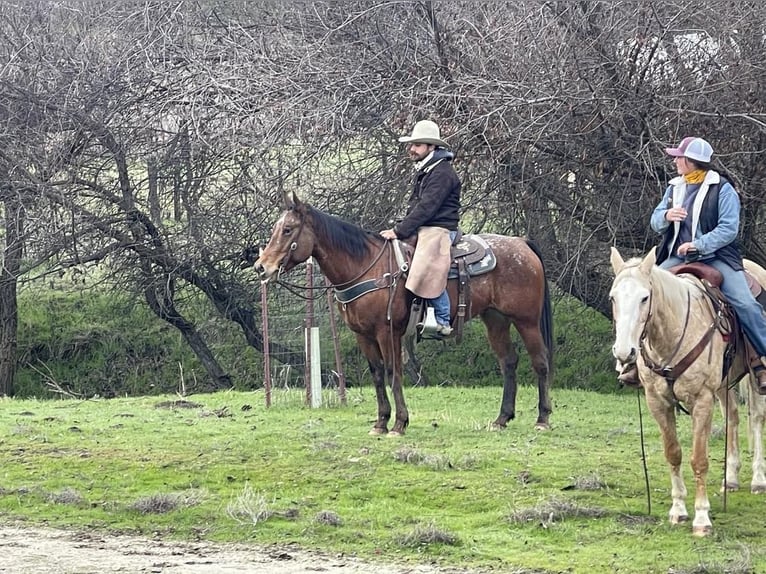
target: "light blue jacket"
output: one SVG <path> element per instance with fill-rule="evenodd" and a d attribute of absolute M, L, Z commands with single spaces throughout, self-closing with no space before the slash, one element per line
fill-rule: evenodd
<path fill-rule="evenodd" d="M 729 182 L 725 180 L 719 191 L 718 208 L 719 215 L 717 226 L 707 233 L 703 234 L 699 223 L 702 204 L 710 186 L 721 182 L 720 173 L 713 171 L 708 171 L 695 199 L 691 213 L 692 221 L 692 242 L 699 252 L 703 259 L 735 241 L 738 235 L 740 222 L 740 200 L 737 192 Z M 651 228 L 658 233 L 665 233 L 671 224 L 664 218 L 668 208 L 681 206 L 685 197 L 687 185 L 682 175 L 671 180 L 664 194 L 662 200 L 653 211 L 650 221 Z M 672 222 L 675 228 L 673 238 L 670 247 L 674 246 L 680 229 L 680 222 Z M 671 206 L 670 201 L 671 194 L 673 199 Z"/>

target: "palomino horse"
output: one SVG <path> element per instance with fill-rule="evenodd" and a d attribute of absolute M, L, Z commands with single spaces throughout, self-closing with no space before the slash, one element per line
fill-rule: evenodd
<path fill-rule="evenodd" d="M 724 353 L 726 348 L 729 323 L 712 303 L 699 279 L 689 274 L 676 275 L 657 266 L 654 248 L 644 259 L 636 258 L 625 262 L 614 246 L 611 251 L 611 263 L 615 276 L 610 293 L 615 329 L 614 357 L 622 364 L 637 363 L 640 380 L 645 390 L 646 402 L 661 431 L 666 459 L 670 467 L 672 504 L 669 514 L 670 523 L 676 524 L 689 520 L 685 504 L 686 490 L 681 473 L 682 454 L 676 431 L 676 408 L 683 404 L 692 418 L 692 452 L 690 461 L 695 481 L 693 535 L 706 536 L 712 532 L 706 486 L 709 463 L 708 452 L 715 398 L 719 399 L 726 422 L 727 453 L 724 486 L 731 491 L 737 489 L 740 463 L 738 444 L 738 400 L 730 387 L 748 372 L 745 347 L 740 345 L 726 373 L 724 373 Z M 762 471 L 759 477 L 754 474 L 751 489 L 756 492 L 764 488 Z M 756 394 L 751 385 L 747 385 L 751 396 Z"/>
<path fill-rule="evenodd" d="M 763 452 L 763 429 L 766 422 L 766 396 L 759 395 L 755 390 L 752 384 L 741 384 L 741 392 L 748 406 L 748 436 L 750 440 L 752 455 L 752 469 L 751 492 L 755 494 L 761 494 L 766 493 L 766 465 Z M 766 286 L 766 269 L 745 258 L 744 263 L 745 270 L 752 275 L 761 286 Z"/>
<path fill-rule="evenodd" d="M 355 334 L 360 348 L 369 364 L 376 392 L 378 412 L 371 434 L 387 434 L 391 410 L 385 383 L 389 379 L 396 409 L 391 435 L 403 435 L 410 421 L 402 390 L 401 340 L 407 326 L 413 296 L 404 287 L 405 282 L 396 263 L 392 243 L 379 235 L 322 212 L 299 200 L 294 193 L 286 197 L 287 209 L 275 225 L 270 240 L 254 266 L 265 283 L 313 256 L 332 286 L 344 289 L 367 282 L 379 286 L 354 300 L 339 305 L 342 318 Z M 490 344 L 498 360 L 504 381 L 500 413 L 493 425 L 502 428 L 515 416 L 517 354 L 510 336 L 510 324 L 516 327 L 530 356 L 538 381 L 538 428 L 548 428 L 551 409 L 549 390 L 552 367 L 552 320 L 549 293 L 542 261 L 530 242 L 520 238 L 497 235 L 482 235 L 495 251 L 498 263 L 493 271 L 470 280 L 470 316 L 480 316 L 486 327 Z M 454 318 L 457 288 L 455 280 L 450 280 L 448 286 Z"/>

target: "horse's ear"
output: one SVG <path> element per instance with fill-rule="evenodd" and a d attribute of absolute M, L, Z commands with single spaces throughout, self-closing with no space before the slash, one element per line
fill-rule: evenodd
<path fill-rule="evenodd" d="M 615 246 L 611 246 L 610 261 L 614 274 L 617 275 L 621 271 L 624 266 L 624 260 Z"/>
<path fill-rule="evenodd" d="M 294 190 L 289 190 L 291 191 L 284 192 L 283 197 L 286 210 L 291 210 L 297 208 L 301 203 L 297 195 Z"/>
<path fill-rule="evenodd" d="M 641 263 L 640 268 L 641 272 L 648 275 L 650 273 L 656 262 L 656 247 L 655 245 L 644 258 Z"/>

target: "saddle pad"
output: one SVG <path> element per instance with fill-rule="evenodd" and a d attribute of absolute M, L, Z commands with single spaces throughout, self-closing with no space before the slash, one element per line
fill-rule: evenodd
<path fill-rule="evenodd" d="M 457 257 L 465 256 L 466 268 L 469 276 L 475 276 L 490 272 L 495 269 L 497 262 L 496 258 L 489 244 L 480 235 L 464 235 L 458 243 L 453 246 L 451 253 L 453 261 L 448 274 L 448 279 L 454 279 L 458 278 L 458 271 L 455 259 Z"/>

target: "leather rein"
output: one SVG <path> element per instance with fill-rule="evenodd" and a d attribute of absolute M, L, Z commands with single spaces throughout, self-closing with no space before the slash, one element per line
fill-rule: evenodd
<path fill-rule="evenodd" d="M 652 295 L 650 294 L 649 312 L 640 339 L 639 349 L 645 364 L 652 372 L 666 379 L 672 393 L 674 383 L 694 362 L 708 345 L 712 337 L 717 330 L 723 332 L 722 325 L 724 321 L 723 306 L 718 304 L 710 292 L 702 291 L 712 303 L 715 314 L 714 318 L 703 335 L 694 347 L 672 367 L 671 364 L 681 348 L 691 315 L 691 295 L 687 291 L 687 304 L 685 320 L 682 334 L 673 352 L 668 360 L 660 363 L 656 362 L 648 355 L 645 345 L 647 326 L 652 314 Z"/>
<path fill-rule="evenodd" d="M 392 289 L 396 286 L 396 281 L 401 274 L 401 270 L 394 273 L 385 273 L 383 277 L 357 282 L 362 277 L 369 272 L 382 257 L 389 246 L 393 252 L 392 242 L 386 239 L 381 249 L 373 259 L 370 264 L 351 279 L 338 284 L 330 284 L 320 289 L 320 293 L 312 298 L 321 297 L 323 293 L 331 289 L 335 289 L 335 299 L 340 303 L 345 304 L 369 292 L 388 287 Z M 298 231 L 290 245 L 289 249 L 284 255 L 280 263 L 278 277 L 282 275 L 285 266 L 298 246 L 298 240 L 305 226 L 305 217 L 301 217 Z M 292 293 L 306 300 L 308 298 L 296 292 L 292 289 L 307 290 L 313 289 L 313 286 L 304 286 L 278 279 L 278 283 L 282 285 Z M 338 286 L 351 285 L 339 290 Z"/>

